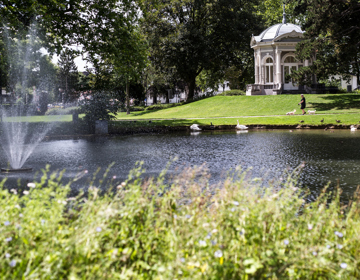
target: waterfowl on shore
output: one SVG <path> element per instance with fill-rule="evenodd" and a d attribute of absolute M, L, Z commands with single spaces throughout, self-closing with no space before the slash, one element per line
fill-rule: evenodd
<path fill-rule="evenodd" d="M 324 122 L 324 117 L 322 120 L 319 121 L 322 123 Z"/>
<path fill-rule="evenodd" d="M 301 123 L 302 123 L 305 121 L 303 120 L 298 121 Z"/>
<path fill-rule="evenodd" d="M 340 123 L 342 121 L 340 120 L 336 120 L 337 123 Z"/>
<path fill-rule="evenodd" d="M 244 125 L 240 125 L 238 119 L 237 121 L 237 125 L 234 127 L 237 129 L 243 130 L 248 129 L 248 127 Z"/>
<path fill-rule="evenodd" d="M 211 121 L 210 128 L 210 129 L 214 129 L 214 126 Z"/>
<path fill-rule="evenodd" d="M 350 128 L 351 131 L 356 131 L 358 127 L 359 126 L 351 125 Z"/>
<path fill-rule="evenodd" d="M 197 125 L 199 124 L 194 124 L 190 126 L 190 129 L 193 130 L 201 130 L 201 128 Z"/>

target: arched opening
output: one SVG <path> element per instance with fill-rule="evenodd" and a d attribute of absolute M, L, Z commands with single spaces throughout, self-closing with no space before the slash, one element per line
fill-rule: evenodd
<path fill-rule="evenodd" d="M 265 82 L 268 83 L 273 83 L 273 59 L 269 57 L 268 57 L 265 62 Z"/>
<path fill-rule="evenodd" d="M 283 64 L 283 73 L 284 89 L 290 89 L 290 90 L 294 89 L 298 89 L 298 86 L 293 84 L 293 82 L 290 76 L 291 74 L 292 73 L 298 69 L 298 62 L 295 58 L 294 56 L 290 55 L 286 57 Z"/>

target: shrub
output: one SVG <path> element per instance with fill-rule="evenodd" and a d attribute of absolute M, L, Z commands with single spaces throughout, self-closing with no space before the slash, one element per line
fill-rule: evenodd
<path fill-rule="evenodd" d="M 218 96 L 233 96 L 246 95 L 246 93 L 244 91 L 240 90 L 229 90 L 218 94 Z"/>
<path fill-rule="evenodd" d="M 52 108 L 46 111 L 45 115 L 70 115 L 74 113 L 78 113 L 80 110 L 80 108 L 76 107 L 70 107 L 66 108 Z"/>
<path fill-rule="evenodd" d="M 144 110 L 149 111 L 154 110 L 158 110 L 165 109 L 178 106 L 183 104 L 179 103 L 170 103 L 168 104 L 157 104 L 151 105 L 145 108 L 147 109 Z"/>
<path fill-rule="evenodd" d="M 70 185 L 63 185 L 60 178 L 45 172 L 40 181 L 28 184 L 26 188 L 8 191 L 2 187 L 0 200 L 1 214 L 0 279 L 23 279 L 30 275 L 35 279 L 359 279 L 359 261 L 360 205 L 358 199 L 346 207 L 340 205 L 338 194 L 331 197 L 325 189 L 316 201 L 305 203 L 304 192 L 296 187 L 297 173 L 285 174 L 283 178 L 274 181 L 266 188 L 262 188 L 259 181 L 247 179 L 246 174 L 240 172 L 215 186 L 209 186 L 207 171 L 202 168 L 187 169 L 169 181 L 164 179 L 164 174 L 152 179 L 140 179 L 142 171 L 141 165 L 130 172 L 127 180 L 121 183 L 111 178 L 104 194 L 99 188 L 90 187 L 87 195 L 81 194 L 76 197 L 69 197 Z"/>

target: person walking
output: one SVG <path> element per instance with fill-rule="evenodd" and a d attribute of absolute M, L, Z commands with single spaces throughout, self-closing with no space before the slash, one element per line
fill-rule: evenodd
<path fill-rule="evenodd" d="M 306 113 L 304 109 L 306 108 L 306 100 L 303 94 L 301 94 L 301 99 L 300 103 L 297 104 L 302 106 L 301 107 L 300 109 L 301 109 L 303 113 L 302 115 L 305 115 Z"/>

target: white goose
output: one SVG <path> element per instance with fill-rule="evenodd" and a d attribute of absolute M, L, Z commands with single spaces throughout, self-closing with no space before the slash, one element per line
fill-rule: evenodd
<path fill-rule="evenodd" d="M 237 121 L 237 125 L 234 127 L 237 129 L 243 130 L 248 129 L 248 127 L 244 125 L 240 125 L 238 119 Z"/>
<path fill-rule="evenodd" d="M 191 130 L 201 130 L 201 128 L 197 125 L 199 124 L 192 124 L 190 127 Z"/>
<path fill-rule="evenodd" d="M 357 131 L 357 126 L 351 125 L 350 128 L 351 131 Z"/>

